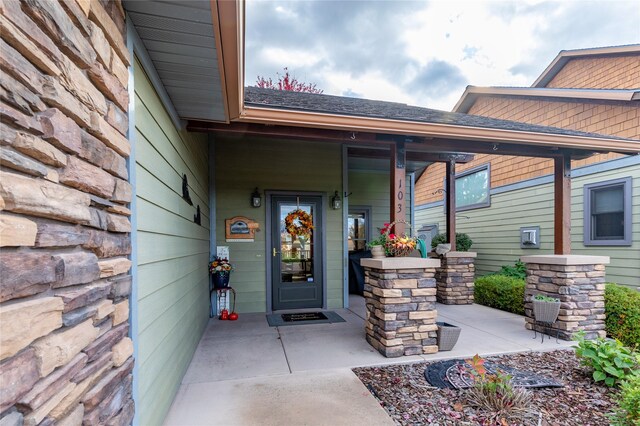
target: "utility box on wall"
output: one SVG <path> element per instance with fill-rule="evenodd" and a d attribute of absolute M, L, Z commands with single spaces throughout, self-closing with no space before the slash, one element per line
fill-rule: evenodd
<path fill-rule="evenodd" d="M 540 226 L 529 226 L 527 227 L 520 227 L 520 248 L 529 249 L 540 249 Z"/>

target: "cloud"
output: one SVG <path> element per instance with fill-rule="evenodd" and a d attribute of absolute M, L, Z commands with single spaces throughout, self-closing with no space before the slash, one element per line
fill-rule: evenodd
<path fill-rule="evenodd" d="M 421 68 L 418 75 L 411 81 L 409 89 L 421 92 L 428 97 L 433 98 L 443 96 L 450 92 L 451 87 L 459 87 L 466 84 L 466 80 L 458 67 L 445 61 L 437 60 L 432 60 L 426 66 Z"/>
<path fill-rule="evenodd" d="M 314 83 L 326 93 L 402 102 L 434 108 L 450 109 L 462 94 L 466 84 L 481 86 L 529 86 L 560 50 L 640 42 L 637 6 L 634 0 L 598 1 L 542 1 L 536 0 L 468 2 L 454 1 L 249 1 L 246 5 L 245 84 L 254 84 L 257 76 L 273 77 L 285 67 L 301 81 Z"/>

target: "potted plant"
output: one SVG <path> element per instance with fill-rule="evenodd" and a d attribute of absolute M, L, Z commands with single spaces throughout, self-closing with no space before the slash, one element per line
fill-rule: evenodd
<path fill-rule="evenodd" d="M 232 265 L 227 258 L 215 257 L 209 264 L 209 271 L 212 277 L 213 288 L 217 289 L 226 288 L 229 286 L 229 282 L 230 274 L 233 269 Z"/>
<path fill-rule="evenodd" d="M 372 258 L 382 258 L 386 257 L 385 245 L 387 241 L 387 231 L 389 227 L 390 223 L 385 223 L 383 227 L 378 229 L 380 233 L 377 238 L 369 242 L 367 245 L 371 250 Z"/>
<path fill-rule="evenodd" d="M 561 303 L 559 299 L 539 294 L 534 296 L 533 301 L 533 311 L 535 320 L 544 323 L 551 324 L 555 322 L 559 313 Z"/>
<path fill-rule="evenodd" d="M 448 351 L 452 350 L 456 343 L 460 335 L 461 329 L 460 327 L 444 322 L 436 322 L 437 328 L 437 342 L 439 351 Z"/>

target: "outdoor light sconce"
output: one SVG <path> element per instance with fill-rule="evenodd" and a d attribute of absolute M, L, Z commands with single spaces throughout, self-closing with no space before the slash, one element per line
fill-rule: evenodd
<path fill-rule="evenodd" d="M 258 188 L 256 187 L 251 195 L 251 203 L 252 207 L 257 208 L 261 207 L 261 201 L 262 201 L 260 193 L 258 192 Z"/>
<path fill-rule="evenodd" d="M 340 209 L 342 204 L 341 199 L 338 193 L 338 191 L 335 191 L 335 193 L 331 200 L 332 207 L 335 211 L 336 210 Z"/>

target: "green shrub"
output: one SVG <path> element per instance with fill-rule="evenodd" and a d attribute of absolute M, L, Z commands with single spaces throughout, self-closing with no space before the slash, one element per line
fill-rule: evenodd
<path fill-rule="evenodd" d="M 475 280 L 474 297 L 476 303 L 513 313 L 524 315 L 524 302 L 525 280 L 501 275 L 486 275 Z"/>
<path fill-rule="evenodd" d="M 640 425 L 640 375 L 636 375 L 631 377 L 623 382 L 621 386 L 621 391 L 618 397 L 618 407 L 615 411 L 611 419 L 611 426 L 635 426 Z"/>
<path fill-rule="evenodd" d="M 612 283 L 606 284 L 605 299 L 606 327 L 607 334 L 611 337 L 619 340 L 626 345 L 631 347 L 640 348 L 640 292 Z"/>
<path fill-rule="evenodd" d="M 462 233 L 456 233 L 456 251 L 465 252 L 469 250 L 473 242 L 468 234 Z M 431 244 L 432 248 L 436 248 L 438 244 L 446 244 L 446 236 L 443 232 L 433 237 Z"/>
<path fill-rule="evenodd" d="M 640 375 L 640 354 L 625 346 L 618 340 L 599 338 L 592 340 L 586 340 L 584 337 L 584 330 L 576 334 L 575 340 L 579 343 L 576 347 L 576 355 L 582 360 L 582 364 L 593 369 L 593 378 L 595 382 L 603 381 L 608 386 L 613 386 L 619 384 L 629 377 Z"/>
<path fill-rule="evenodd" d="M 526 279 L 526 265 L 518 259 L 514 266 L 509 265 L 505 265 L 501 267 L 500 271 L 495 274 L 502 275 L 522 279 Z"/>

